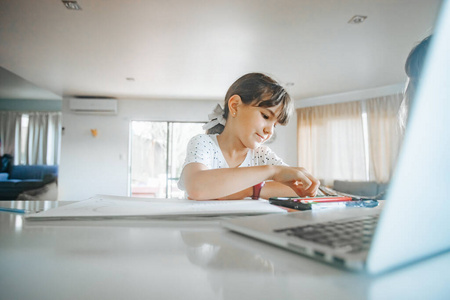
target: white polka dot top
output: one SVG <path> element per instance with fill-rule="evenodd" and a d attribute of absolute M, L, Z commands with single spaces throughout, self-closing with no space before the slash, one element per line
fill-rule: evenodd
<path fill-rule="evenodd" d="M 186 157 L 183 167 L 190 163 L 203 163 L 208 169 L 229 168 L 220 148 L 217 139 L 217 134 L 212 135 L 206 134 L 200 134 L 193 137 L 188 143 Z M 286 165 L 271 149 L 266 146 L 259 146 L 258 148 L 249 150 L 245 159 L 239 167 L 246 167 L 264 165 Z M 185 190 L 183 181 L 180 179 L 178 186 L 181 190 Z"/>

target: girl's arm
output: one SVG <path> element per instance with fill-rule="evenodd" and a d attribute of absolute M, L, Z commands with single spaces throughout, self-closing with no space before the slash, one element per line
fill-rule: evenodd
<path fill-rule="evenodd" d="M 264 199 L 268 199 L 272 197 L 298 197 L 298 196 L 294 191 L 293 189 L 279 182 L 272 181 L 270 182 L 266 182 L 266 183 L 263 188 L 262 188 L 260 197 Z"/>
<path fill-rule="evenodd" d="M 312 176 L 302 168 L 283 166 L 268 165 L 251 167 L 215 169 L 209 169 L 204 165 L 200 163 L 191 163 L 185 166 L 181 175 L 189 198 L 200 200 L 226 198 L 231 195 L 240 196 L 240 193 L 247 193 L 252 186 L 267 180 L 273 180 L 291 188 L 298 196 L 314 196 L 320 184 L 319 181 Z M 273 187 L 271 182 L 266 190 L 268 193 Z M 262 198 L 268 195 L 263 189 Z M 278 195 L 282 191 L 278 190 Z"/>
<path fill-rule="evenodd" d="M 287 186 L 278 182 L 270 181 L 265 183 L 265 184 L 261 191 L 260 198 L 267 199 L 271 197 L 298 197 L 294 190 Z M 245 189 L 239 192 L 220 198 L 219 200 L 234 200 L 243 199 L 247 197 L 253 197 L 253 186 L 250 187 Z"/>

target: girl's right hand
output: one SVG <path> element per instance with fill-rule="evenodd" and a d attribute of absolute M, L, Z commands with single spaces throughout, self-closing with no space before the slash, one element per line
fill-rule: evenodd
<path fill-rule="evenodd" d="M 288 186 L 295 191 L 298 196 L 303 197 L 307 196 L 312 197 L 317 195 L 317 192 L 320 186 L 320 181 L 313 177 L 305 168 L 299 167 L 277 166 L 273 180 L 284 184 Z"/>

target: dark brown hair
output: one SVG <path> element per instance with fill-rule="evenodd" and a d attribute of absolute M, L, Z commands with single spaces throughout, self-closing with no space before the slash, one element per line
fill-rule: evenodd
<path fill-rule="evenodd" d="M 416 46 L 411 50 L 409 54 L 405 63 L 405 71 L 409 79 L 407 87 L 405 91 L 403 99 L 400 106 L 398 115 L 399 119 L 400 131 L 403 134 L 407 124 L 410 107 L 414 101 L 417 86 L 418 86 L 422 71 L 425 64 L 427 52 L 432 39 L 431 35 L 424 39 Z"/>
<path fill-rule="evenodd" d="M 423 67 L 425 63 L 425 59 L 429 46 L 432 36 L 429 36 L 424 39 L 416 46 L 412 49 L 406 61 L 405 66 L 405 72 L 411 79 L 416 80 L 420 77 Z"/>
<path fill-rule="evenodd" d="M 234 95 L 238 95 L 244 104 L 259 107 L 273 107 L 281 104 L 282 109 L 278 117 L 278 121 L 281 125 L 285 125 L 288 123 L 290 115 L 292 111 L 292 102 L 290 96 L 283 87 L 270 77 L 261 73 L 249 73 L 239 78 L 231 85 L 226 94 L 224 104 L 224 118 L 227 119 L 229 114 L 228 101 Z M 223 132 L 224 126 L 219 124 L 207 131 L 208 134 L 219 133 Z"/>

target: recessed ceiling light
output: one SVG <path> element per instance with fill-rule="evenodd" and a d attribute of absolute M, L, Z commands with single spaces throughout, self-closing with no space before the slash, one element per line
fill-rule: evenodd
<path fill-rule="evenodd" d="M 348 22 L 350 24 L 359 24 L 365 21 L 367 17 L 368 16 L 356 15 L 352 17 Z"/>
<path fill-rule="evenodd" d="M 77 2 L 78 1 L 68 1 L 62 0 L 63 3 L 67 9 L 74 10 L 81 10 L 81 8 Z"/>

